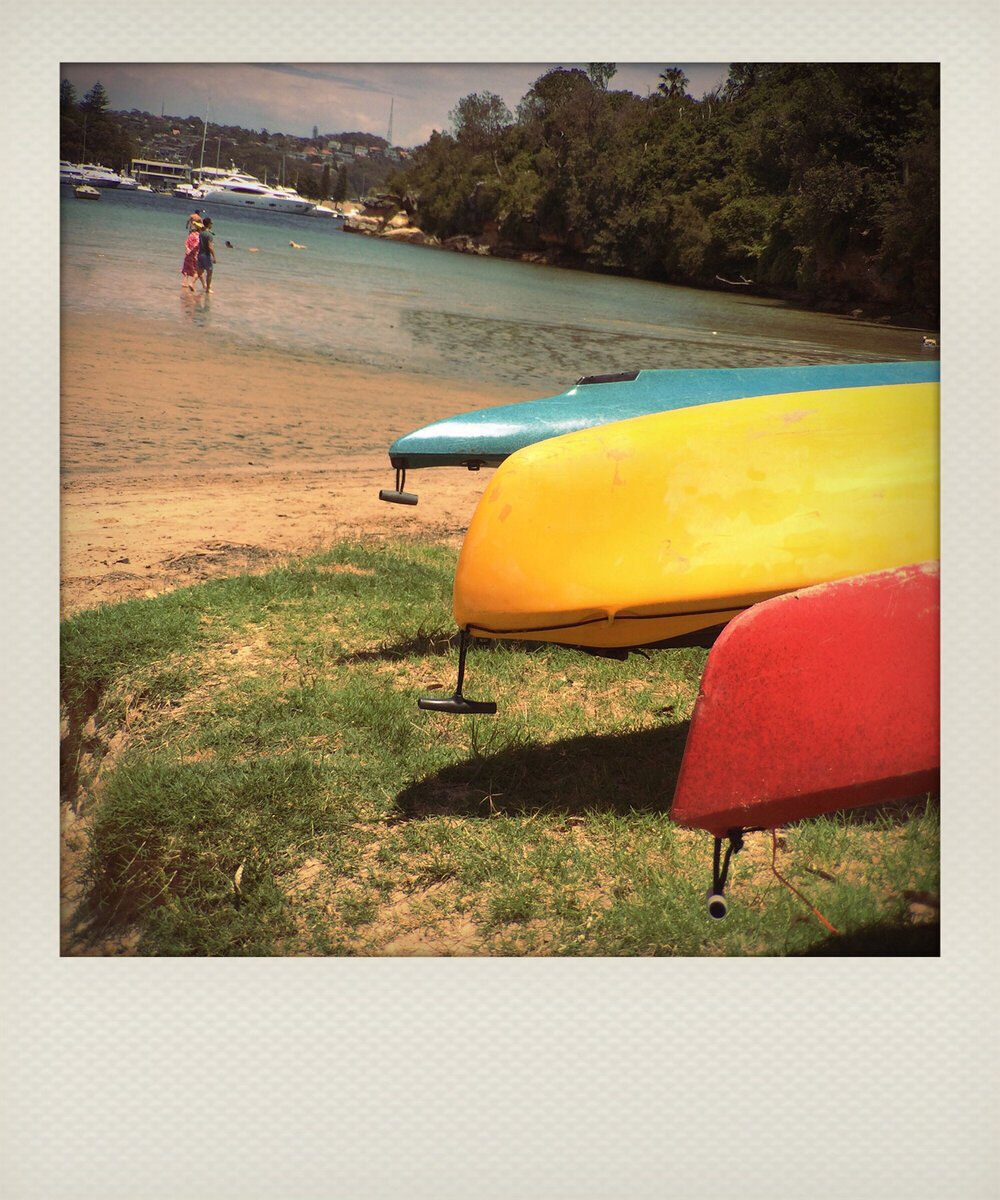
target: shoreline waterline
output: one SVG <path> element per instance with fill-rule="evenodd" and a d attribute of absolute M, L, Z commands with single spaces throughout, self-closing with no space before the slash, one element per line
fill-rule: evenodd
<path fill-rule="evenodd" d="M 153 319 L 197 339 L 207 337 L 248 346 L 320 352 L 327 361 L 501 385 L 531 386 L 539 396 L 560 392 L 580 376 L 638 369 L 772 366 L 840 361 L 893 360 L 926 354 L 919 332 L 790 307 L 783 302 L 478 255 L 469 255 L 345 233 L 316 218 L 242 213 L 213 217 L 217 257 L 212 296 L 182 294 L 179 275 L 184 228 L 190 206 L 168 197 L 140 198 L 112 195 L 101 205 L 62 204 L 62 309 Z"/>
<path fill-rule="evenodd" d="M 61 598 L 63 615 L 96 604 L 156 594 L 215 573 L 246 569 L 247 565 L 317 549 L 339 538 L 377 540 L 412 536 L 458 541 L 491 472 L 431 471 L 421 473 L 421 505 L 405 510 L 378 501 L 378 490 L 394 481 L 386 450 L 393 439 L 414 427 L 461 411 L 535 397 L 535 390 L 474 386 L 450 379 L 329 362 L 316 353 L 244 347 L 222 340 L 187 340 L 160 323 L 89 313 L 63 312 L 61 326 Z M 179 571 L 170 566 L 182 559 L 195 567 Z"/>
<path fill-rule="evenodd" d="M 216 221 L 217 268 L 210 297 L 184 292 L 180 272 L 188 205 L 172 199 L 111 196 L 98 205 L 62 204 L 60 351 L 63 604 L 80 607 L 171 585 L 158 565 L 222 541 L 291 553 L 338 537 L 461 536 L 488 475 L 458 469 L 420 472 L 420 505 L 407 510 L 377 502 L 378 489 L 393 483 L 387 447 L 405 432 L 458 413 L 561 393 L 582 376 L 640 369 L 767 366 L 927 358 L 918 333 L 790 309 L 780 304 L 550 267 L 444 252 L 343 233 L 314 218 L 235 215 Z"/>

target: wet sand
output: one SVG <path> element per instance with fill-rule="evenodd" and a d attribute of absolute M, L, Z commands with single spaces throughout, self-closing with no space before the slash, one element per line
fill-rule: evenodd
<path fill-rule="evenodd" d="M 459 543 L 490 472 L 471 473 L 461 468 L 411 472 L 406 487 L 421 496 L 416 508 L 379 502 L 378 490 L 395 482 L 386 449 L 395 438 L 423 424 L 466 410 L 537 397 L 536 391 L 343 365 L 322 357 L 213 343 L 210 336 L 186 337 L 172 326 L 64 312 L 61 330 L 61 601 L 63 614 L 135 596 L 153 595 L 213 575 L 253 569 L 348 538 L 381 539 L 415 536 Z"/>

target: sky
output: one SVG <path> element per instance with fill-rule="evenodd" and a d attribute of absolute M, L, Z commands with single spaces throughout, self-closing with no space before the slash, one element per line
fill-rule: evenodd
<path fill-rule="evenodd" d="M 277 63 L 251 64 L 103 63 L 62 63 L 60 76 L 69 80 L 81 100 L 97 80 L 104 85 L 113 110 L 139 110 L 178 117 L 208 115 L 210 122 L 309 138 L 315 125 L 321 133 L 366 132 L 385 137 L 392 117 L 392 143 L 407 148 L 425 143 L 434 130 L 450 130 L 449 113 L 469 94 L 487 91 L 500 95 L 512 112 L 539 76 L 557 66 L 587 68 L 585 63 L 451 63 L 317 64 Z M 690 80 L 688 91 L 698 99 L 726 78 L 728 69 L 725 64 L 621 64 L 609 87 L 643 96 L 656 89 L 661 71 L 679 65 Z"/>

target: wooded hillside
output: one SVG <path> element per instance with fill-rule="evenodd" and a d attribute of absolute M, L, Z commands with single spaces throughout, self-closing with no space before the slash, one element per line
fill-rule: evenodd
<path fill-rule="evenodd" d="M 539 77 L 512 114 L 499 97 L 487 92 L 464 97 L 451 114 L 451 133 L 436 133 L 413 153 L 413 166 L 392 180 L 425 231 L 443 239 L 462 234 L 491 238 L 496 254 L 545 250 L 552 261 L 669 282 L 747 289 L 847 311 L 860 305 L 918 323 L 937 321 L 939 299 L 939 73 L 936 64 L 742 64 L 732 64 L 725 84 L 698 101 L 686 92 L 688 80 L 677 67 L 663 72 L 658 91 L 646 98 L 611 88 L 615 64 L 591 64 L 587 72 L 559 68 Z"/>

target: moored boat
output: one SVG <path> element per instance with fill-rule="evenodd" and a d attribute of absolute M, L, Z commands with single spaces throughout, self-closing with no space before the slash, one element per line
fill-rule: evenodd
<path fill-rule="evenodd" d="M 270 187 L 255 177 L 244 172 L 232 171 L 202 181 L 200 185 L 201 193 L 199 200 L 205 204 L 218 204 L 256 210 L 304 214 L 310 212 L 314 207 L 313 202 L 307 200 L 293 190 Z"/>
<path fill-rule="evenodd" d="M 80 167 L 65 160 L 60 160 L 60 184 L 64 184 L 73 186 L 77 186 L 85 182 L 84 174 Z"/>
<path fill-rule="evenodd" d="M 65 160 L 60 160 L 60 183 L 76 186 L 85 184 L 91 187 L 103 189 L 120 187 L 123 183 L 123 177 L 106 167 L 91 163 L 73 164 Z"/>
<path fill-rule="evenodd" d="M 101 165 L 90 163 L 83 163 L 80 167 L 86 183 L 96 188 L 118 188 L 121 182 L 121 176 L 116 172 Z"/>

